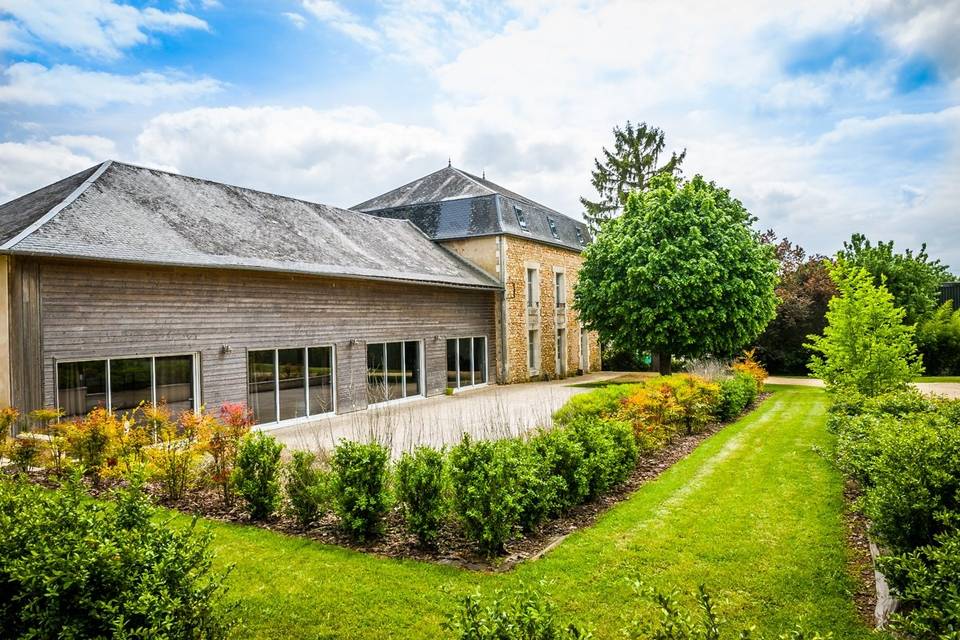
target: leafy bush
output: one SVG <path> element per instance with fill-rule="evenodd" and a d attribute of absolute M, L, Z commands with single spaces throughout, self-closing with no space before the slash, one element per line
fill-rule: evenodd
<path fill-rule="evenodd" d="M 575 396 L 553 414 L 554 424 L 563 425 L 580 418 L 591 417 L 607 417 L 615 415 L 619 412 L 624 401 L 635 392 L 638 385 L 629 384 L 625 385 L 610 385 L 592 390 Z"/>
<path fill-rule="evenodd" d="M 92 501 L 83 493 L 80 478 L 75 475 L 63 489 L 52 491 L 0 478 L 0 572 L 0 625 L 6 638 L 159 638 L 191 640 L 227 638 L 230 627 L 223 605 L 223 578 L 212 571 L 211 535 L 195 526 L 172 526 L 154 517 L 154 511 L 142 493 L 142 481 L 134 479 L 130 488 L 120 491 L 113 501 Z"/>
<path fill-rule="evenodd" d="M 719 384 L 719 398 L 717 412 L 717 417 L 723 421 L 729 421 L 740 415 L 756 398 L 758 394 L 758 386 L 754 377 L 744 372 L 737 372 L 732 376 L 721 380 Z"/>
<path fill-rule="evenodd" d="M 734 374 L 741 373 L 749 375 L 756 381 L 757 391 L 762 393 L 765 381 L 768 376 L 766 369 L 755 358 L 756 349 L 744 350 L 743 356 L 739 358 L 732 364 L 731 369 Z"/>
<path fill-rule="evenodd" d="M 432 545 L 436 541 L 441 524 L 447 513 L 445 473 L 445 460 L 443 452 L 426 446 L 416 448 L 412 453 L 404 453 L 397 464 L 396 473 L 396 487 L 398 500 L 402 510 L 407 529 L 416 536 L 422 545 Z"/>
<path fill-rule="evenodd" d="M 262 432 L 254 432 L 243 437 L 238 448 L 235 467 L 232 474 L 232 480 L 238 494 L 246 503 L 252 518 L 258 521 L 267 518 L 277 510 L 280 504 L 281 492 L 279 475 L 281 454 L 283 447 L 276 439 Z"/>
<path fill-rule="evenodd" d="M 284 486 L 290 511 L 300 527 L 305 528 L 313 524 L 325 510 L 330 498 L 332 479 L 331 474 L 319 467 L 316 453 L 296 449 L 292 455 L 291 459 L 285 466 L 285 481 Z"/>
<path fill-rule="evenodd" d="M 511 595 L 498 590 L 489 604 L 485 604 L 479 594 L 469 595 L 461 599 L 459 610 L 444 623 L 444 628 L 451 632 L 452 636 L 461 640 L 586 640 L 593 635 L 574 624 L 564 625 L 558 621 L 554 605 L 537 590 L 522 587 Z"/>
<path fill-rule="evenodd" d="M 162 494 L 167 501 L 179 501 L 196 482 L 201 460 L 197 445 L 198 430 L 203 418 L 189 410 L 181 413 L 178 421 L 172 421 L 159 412 L 154 415 L 157 421 L 153 426 L 156 428 L 159 440 L 156 445 L 147 450 L 153 477 L 158 483 Z"/>
<path fill-rule="evenodd" d="M 916 338 L 918 347 L 923 356 L 924 367 L 930 375 L 955 375 L 960 374 L 960 310 L 953 310 L 952 301 L 947 300 L 931 316 L 920 323 L 917 328 Z"/>
<path fill-rule="evenodd" d="M 228 403 L 221 406 L 218 418 L 204 421 L 204 432 L 202 436 L 203 450 L 211 457 L 210 472 L 210 479 L 220 490 L 222 501 L 227 505 L 232 504 L 233 492 L 231 477 L 236 461 L 240 441 L 249 431 L 254 422 L 252 412 L 242 403 Z"/>
<path fill-rule="evenodd" d="M 492 555 L 501 551 L 519 523 L 523 506 L 521 490 L 516 481 L 518 474 L 517 461 L 510 450 L 511 446 L 504 442 L 475 441 L 465 434 L 461 442 L 450 451 L 450 477 L 453 490 L 453 504 L 467 537 L 478 545 L 482 552 Z"/>
<path fill-rule="evenodd" d="M 568 426 L 570 436 L 579 444 L 583 451 L 583 476 L 587 481 L 587 499 L 594 499 L 626 479 L 636 467 L 638 449 L 634 438 L 632 426 L 626 421 L 610 419 L 582 419 Z"/>
<path fill-rule="evenodd" d="M 891 627 L 914 638 L 953 638 L 960 627 L 960 585 L 956 579 L 960 574 L 960 529 L 955 528 L 936 536 L 934 544 L 923 546 L 912 552 L 880 559 L 880 568 L 888 579 L 892 589 L 901 600 L 905 614 L 894 614 Z"/>
<path fill-rule="evenodd" d="M 68 451 L 87 471 L 95 476 L 99 476 L 106 467 L 121 426 L 116 416 L 105 407 L 98 407 L 89 412 L 84 418 L 76 420 L 68 426 L 66 434 Z"/>
<path fill-rule="evenodd" d="M 563 477 L 553 473 L 547 459 L 538 448 L 528 440 L 514 440 L 503 443 L 504 455 L 511 456 L 516 467 L 516 480 L 520 506 L 519 525 L 524 532 L 528 533 L 533 531 L 548 518 L 559 514 L 562 509 L 561 494 L 564 490 L 566 483 Z"/>
<path fill-rule="evenodd" d="M 383 518 L 390 505 L 388 488 L 389 468 L 389 451 L 381 444 L 344 441 L 337 445 L 332 459 L 334 472 L 333 491 L 335 508 L 343 527 L 350 535 L 359 540 L 364 540 L 379 533 Z"/>
<path fill-rule="evenodd" d="M 664 447 L 675 434 L 691 434 L 701 432 L 714 416 L 719 405 L 719 386 L 687 373 L 654 378 L 640 386 L 635 387 L 632 394 L 624 400 L 617 416 L 631 422 L 641 451 L 645 453 Z"/>
<path fill-rule="evenodd" d="M 584 447 L 570 429 L 559 428 L 551 430 L 542 431 L 530 440 L 530 445 L 542 461 L 542 468 L 544 473 L 556 479 L 555 490 L 555 503 L 558 511 L 562 511 L 585 501 L 590 494 L 590 479 L 587 475 Z"/>
<path fill-rule="evenodd" d="M 43 450 L 43 442 L 31 433 L 21 433 L 15 438 L 11 447 L 10 458 L 17 471 L 24 473 L 28 472 L 32 467 L 36 467 L 39 463 Z"/>

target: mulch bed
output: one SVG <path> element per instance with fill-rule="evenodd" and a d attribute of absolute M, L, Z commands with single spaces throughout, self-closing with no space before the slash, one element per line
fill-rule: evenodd
<path fill-rule="evenodd" d="M 389 558 L 412 559 L 459 567 L 476 571 L 499 572 L 510 570 L 521 562 L 541 557 L 572 533 L 592 525 L 603 513 L 628 498 L 644 484 L 656 478 L 699 446 L 703 441 L 732 423 L 716 423 L 700 433 L 681 437 L 654 455 L 641 459 L 631 477 L 609 493 L 592 502 L 576 506 L 560 517 L 546 522 L 535 532 L 510 540 L 502 556 L 491 558 L 480 555 L 453 521 L 443 526 L 434 548 L 425 548 L 419 545 L 415 537 L 405 531 L 401 513 L 395 507 L 386 517 L 383 533 L 378 539 L 364 543 L 354 541 L 340 529 L 335 515 L 327 513 L 312 527 L 302 530 L 291 517 L 279 515 L 265 521 L 252 521 L 238 498 L 229 508 L 224 505 L 219 493 L 213 489 L 194 489 L 180 501 L 171 502 L 160 499 L 154 486 L 147 486 L 158 504 L 187 514 L 200 516 L 217 521 L 256 526 L 273 531 Z M 120 481 L 105 480 L 89 489 L 92 496 L 106 496 Z M 30 473 L 32 481 L 52 488 L 59 483 L 42 472 Z M 752 412 L 769 394 L 763 394 L 742 415 Z"/>
<path fill-rule="evenodd" d="M 864 622 L 872 628 L 876 625 L 875 611 L 877 603 L 877 596 L 873 562 L 869 548 L 868 521 L 863 515 L 854 509 L 854 504 L 861 494 L 860 489 L 854 481 L 848 479 L 845 483 L 844 490 L 845 506 L 844 521 L 848 550 L 848 568 L 855 581 L 853 599 L 859 615 Z"/>

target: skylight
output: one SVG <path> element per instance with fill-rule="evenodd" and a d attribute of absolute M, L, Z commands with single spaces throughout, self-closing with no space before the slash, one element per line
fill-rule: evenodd
<path fill-rule="evenodd" d="M 551 233 L 556 240 L 560 238 L 558 230 L 555 222 L 552 218 L 548 217 L 547 218 L 548 223 Z"/>
<path fill-rule="evenodd" d="M 585 244 L 583 235 L 580 228 L 579 227 L 575 227 L 576 235 L 578 243 L 582 246 Z"/>
<path fill-rule="evenodd" d="M 522 209 L 518 206 L 514 206 L 514 208 L 517 219 L 519 225 L 522 230 L 528 230 L 528 224 L 525 216 Z"/>

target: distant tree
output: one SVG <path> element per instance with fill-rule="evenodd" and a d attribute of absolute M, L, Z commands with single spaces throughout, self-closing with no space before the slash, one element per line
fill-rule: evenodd
<path fill-rule="evenodd" d="M 598 194 L 598 198 L 595 202 L 581 196 L 580 200 L 585 209 L 585 218 L 595 232 L 602 222 L 615 216 L 624 206 L 630 193 L 646 190 L 650 179 L 655 175 L 664 173 L 676 175 L 680 173 L 680 165 L 686 156 L 686 150 L 671 153 L 670 159 L 658 167 L 659 158 L 665 147 L 665 134 L 658 128 L 642 123 L 635 126 L 628 120 L 624 128 L 614 126 L 614 151 L 602 148 L 603 158 L 594 160 L 595 167 L 591 174 L 591 181 Z"/>
<path fill-rule="evenodd" d="M 821 334 L 826 324 L 825 316 L 829 301 L 837 292 L 826 266 L 824 255 L 807 256 L 803 248 L 792 243 L 787 239 L 778 240 L 771 229 L 761 236 L 760 240 L 773 246 L 779 266 L 778 272 L 779 280 L 776 290 L 778 301 L 776 315 L 756 341 L 757 355 L 770 371 L 780 373 L 805 373 L 809 353 L 804 347 L 808 334 Z"/>
<path fill-rule="evenodd" d="M 615 350 L 634 352 L 649 350 L 658 354 L 660 373 L 670 373 L 672 355 L 695 357 L 707 354 L 731 355 L 755 339 L 774 315 L 776 270 L 772 247 L 762 244 L 751 227 L 755 219 L 729 192 L 697 176 L 687 183 L 668 173 L 654 176 L 647 192 L 630 194 L 622 216 L 605 222 L 593 243 L 586 249 L 575 292 L 575 304 L 582 320 Z"/>
<path fill-rule="evenodd" d="M 874 285 L 871 274 L 864 268 L 838 256 L 838 260 L 827 268 L 840 293 L 830 301 L 826 326 L 822 336 L 810 335 L 808 347 L 815 352 L 809 363 L 810 372 L 824 380 L 829 390 L 836 392 L 851 390 L 871 397 L 903 387 L 922 372 L 923 368 L 914 343 L 914 326 L 903 324 L 905 311 L 895 305 L 894 297 L 883 284 Z"/>
<path fill-rule="evenodd" d="M 904 322 L 913 324 L 929 316 L 937 307 L 941 284 L 952 279 L 949 268 L 938 260 L 930 261 L 924 243 L 915 255 L 909 248 L 903 253 L 895 253 L 893 242 L 878 242 L 875 246 L 862 234 L 854 234 L 849 242 L 844 242 L 844 248 L 839 254 L 849 263 L 867 269 L 876 285 L 883 283 L 893 296 L 896 306 L 903 308 L 905 312 Z"/>

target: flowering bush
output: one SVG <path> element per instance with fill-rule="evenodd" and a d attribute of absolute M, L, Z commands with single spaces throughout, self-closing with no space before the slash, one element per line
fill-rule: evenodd
<path fill-rule="evenodd" d="M 208 417 L 203 414 L 198 414 L 191 410 L 181 412 L 177 421 L 170 420 L 168 412 L 166 419 L 160 411 L 155 413 L 158 442 L 148 449 L 148 457 L 153 477 L 159 484 L 161 493 L 166 500 L 173 501 L 181 499 L 188 489 L 196 482 L 199 472 L 201 456 L 197 444 L 197 440 Z"/>
<path fill-rule="evenodd" d="M 757 384 L 758 392 L 762 392 L 764 387 L 764 383 L 768 375 L 766 369 L 755 358 L 755 349 L 744 350 L 744 355 L 734 362 L 731 368 L 734 373 L 740 372 L 748 374 L 756 380 Z"/>
<path fill-rule="evenodd" d="M 66 434 L 68 453 L 84 467 L 86 472 L 97 479 L 115 459 L 116 439 L 121 430 L 121 423 L 114 414 L 104 407 L 99 407 L 94 409 L 83 418 L 76 420 L 66 426 Z"/>
<path fill-rule="evenodd" d="M 230 403 L 220 406 L 219 419 L 215 420 L 210 417 L 203 421 L 201 433 L 202 450 L 211 456 L 210 471 L 210 479 L 219 488 L 224 505 L 228 505 L 232 502 L 233 492 L 231 482 L 231 477 L 235 464 L 240 441 L 250 430 L 253 424 L 253 413 L 242 403 Z"/>

